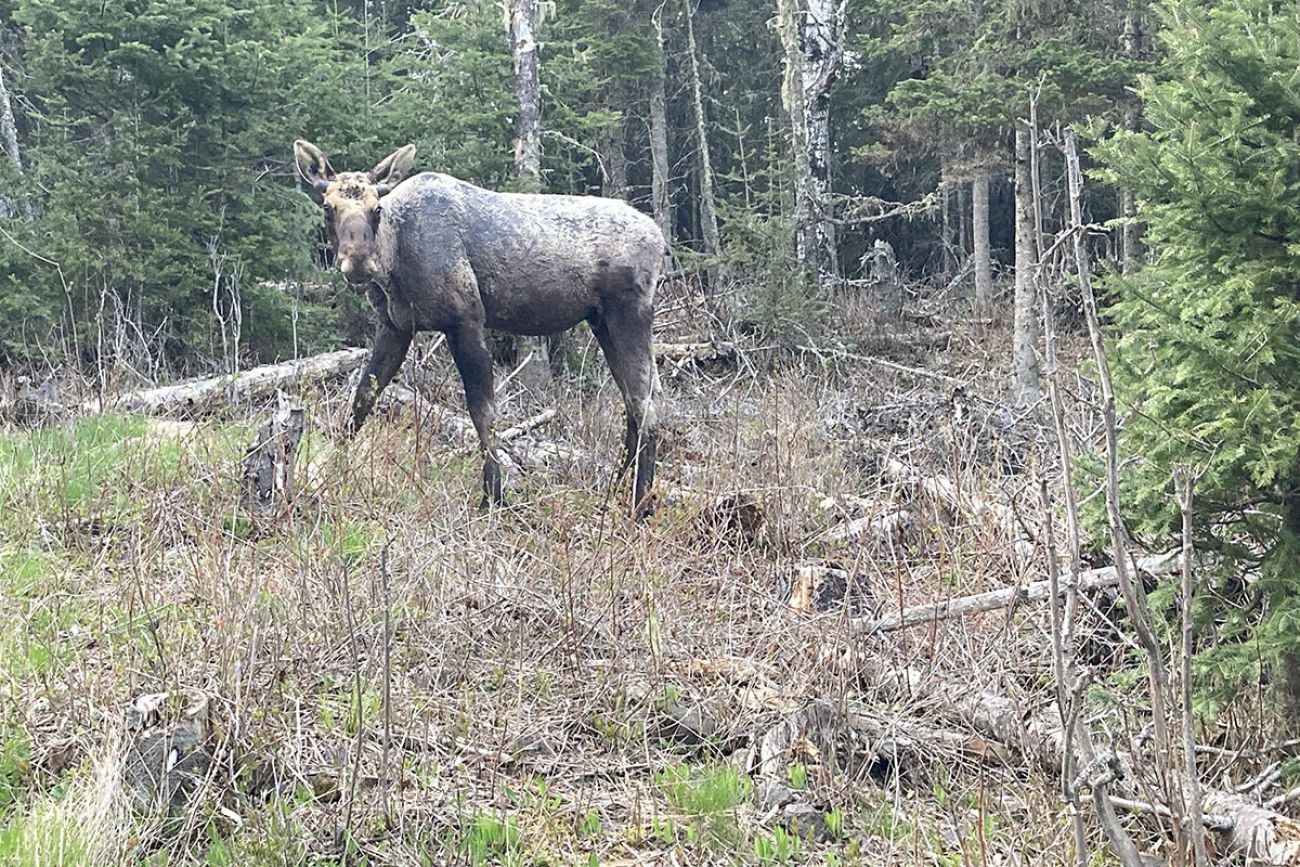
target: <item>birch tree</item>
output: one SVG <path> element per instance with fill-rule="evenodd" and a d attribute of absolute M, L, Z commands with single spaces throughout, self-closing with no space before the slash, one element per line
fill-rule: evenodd
<path fill-rule="evenodd" d="M 669 155 L 664 37 L 662 25 L 662 6 L 653 13 L 653 23 L 656 33 L 656 58 L 655 69 L 649 76 L 649 135 L 652 177 L 652 213 L 668 244 L 672 242 L 674 217 L 669 184 Z"/>
<path fill-rule="evenodd" d="M 11 96 L 3 76 L 3 66 L 0 66 L 0 143 L 16 177 L 21 176 L 23 169 L 18 145 L 15 116 L 13 112 Z M 31 220 L 32 214 L 30 203 L 18 190 L 11 193 L 0 193 L 0 218 L 11 217 L 21 214 L 26 220 Z"/>
<path fill-rule="evenodd" d="M 720 237 L 714 191 L 713 169 L 709 146 L 707 115 L 704 105 L 700 76 L 699 52 L 695 36 L 692 0 L 684 0 L 692 107 L 697 141 L 697 155 L 699 182 L 699 215 L 705 255 L 715 259 L 720 251 Z"/>
<path fill-rule="evenodd" d="M 510 0 L 508 24 L 513 70 L 512 84 L 518 107 L 515 123 L 514 158 L 515 170 L 524 188 L 535 192 L 541 187 L 540 168 L 540 83 L 538 47 L 535 35 L 536 21 L 536 6 L 534 0 Z M 551 381 L 546 337 L 515 337 L 516 354 L 523 364 L 518 379 L 533 391 L 545 390 Z"/>
<path fill-rule="evenodd" d="M 821 289 L 831 288 L 836 276 L 836 254 L 834 229 L 830 219 L 831 176 L 830 93 L 839 73 L 843 52 L 845 0 L 778 0 L 778 20 L 784 55 L 783 101 L 790 116 L 792 152 L 795 171 L 796 258 L 800 265 L 810 271 Z"/>

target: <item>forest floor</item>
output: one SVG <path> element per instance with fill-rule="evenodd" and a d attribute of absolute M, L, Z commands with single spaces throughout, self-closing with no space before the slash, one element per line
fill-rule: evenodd
<path fill-rule="evenodd" d="M 735 364 L 665 363 L 659 511 L 642 527 L 625 518 L 626 486 L 610 490 L 621 437 L 621 404 L 588 334 L 571 337 L 551 421 L 510 444 L 521 465 L 507 473 L 511 507 L 480 513 L 477 450 L 443 423 L 464 404 L 445 349 L 414 356 L 402 375 L 417 401 L 380 411 L 355 441 L 341 438 L 349 398 L 344 382 L 302 392 L 310 427 L 299 449 L 298 494 L 291 510 L 252 520 L 239 509 L 239 463 L 268 407 L 255 406 L 184 421 L 95 414 L 55 427 L 0 431 L 0 861 L 7 863 L 673 865 L 744 864 L 1072 864 L 1072 829 L 1056 783 L 976 736 L 929 696 L 892 687 L 875 675 L 883 665 L 1005 696 L 1029 710 L 1053 701 L 1046 605 L 1038 604 L 877 634 L 862 623 L 905 607 L 1043 578 L 1041 477 L 1056 485 L 1050 431 L 1006 405 L 1010 335 L 1002 325 L 931 315 L 878 323 L 863 313 L 813 350 L 791 356 L 746 346 Z M 169 769 L 194 759 L 200 780 L 181 778 L 169 819 L 131 808 L 151 748 Z M 500 396 L 503 428 L 538 412 L 538 402 L 509 385 Z M 961 501 L 938 502 L 916 485 L 918 477 L 948 479 Z M 185 718 L 189 736 L 142 744 L 143 732 Z"/>

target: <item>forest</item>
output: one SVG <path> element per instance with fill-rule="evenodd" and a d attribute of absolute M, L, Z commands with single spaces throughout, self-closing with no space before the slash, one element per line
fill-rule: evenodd
<path fill-rule="evenodd" d="M 0 863 L 19 865 L 1124 865 L 1300 865 L 1300 3 L 1253 0 L 0 0 Z M 472 276 L 470 313 L 429 315 L 403 278 L 447 262 Z M 578 284 L 640 274 L 626 310 L 607 287 L 590 313 L 564 319 L 561 272 Z M 486 205 L 476 220 L 440 221 L 424 191 L 437 188 Z M 426 234 L 396 235 L 405 206 Z M 556 214 L 547 248 L 526 232 Z M 485 267 L 476 248 L 519 249 Z M 518 291 L 513 319 L 491 292 Z M 356 258 L 358 238 L 392 259 Z"/>

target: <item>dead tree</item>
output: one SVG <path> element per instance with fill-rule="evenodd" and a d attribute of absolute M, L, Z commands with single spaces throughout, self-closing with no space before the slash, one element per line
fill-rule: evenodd
<path fill-rule="evenodd" d="M 535 35 L 536 23 L 536 8 L 534 0 L 509 0 L 509 33 L 513 66 L 512 84 L 518 107 L 515 123 L 514 162 L 516 173 L 531 192 L 540 188 L 540 77 L 538 47 Z M 550 385 L 550 371 L 547 338 L 518 336 L 513 341 L 522 366 L 519 376 L 520 382 L 534 391 L 544 392 Z"/>
<path fill-rule="evenodd" d="M 698 171 L 700 191 L 699 214 L 705 254 L 711 258 L 716 258 L 720 251 L 720 235 L 714 193 L 714 178 L 709 146 L 707 118 L 703 99 L 700 72 L 699 53 L 694 30 L 692 0 L 684 0 L 687 41 L 689 59 L 692 106 L 696 130 Z"/>
<path fill-rule="evenodd" d="M 655 71 L 649 76 L 649 131 L 652 173 L 652 213 L 663 234 L 667 245 L 672 243 L 674 217 L 669 184 L 669 156 L 664 38 L 661 19 L 662 11 L 662 6 L 654 14 L 653 20 L 657 41 L 657 55 Z"/>
<path fill-rule="evenodd" d="M 1017 122 L 1015 132 L 1015 279 L 1013 364 L 1015 380 L 1012 397 L 1019 406 L 1035 405 L 1040 399 L 1040 375 L 1036 350 L 1038 339 L 1037 312 L 1036 308 L 1038 245 L 1035 210 L 1031 132 L 1025 124 Z"/>
<path fill-rule="evenodd" d="M 298 446 L 304 431 L 305 421 L 304 408 L 287 400 L 281 394 L 278 411 L 259 428 L 257 439 L 244 458 L 241 495 L 241 504 L 246 511 L 255 515 L 273 514 L 293 502 L 294 491 L 294 467 Z"/>
<path fill-rule="evenodd" d="M 822 289 L 831 288 L 836 276 L 836 252 L 833 225 L 829 219 L 830 197 L 830 92 L 839 74 L 843 51 L 845 0 L 781 0 L 778 4 L 779 26 L 784 52 L 783 98 L 790 117 L 792 149 L 795 173 L 796 258 L 800 265 L 810 271 Z"/>
<path fill-rule="evenodd" d="M 993 289 L 989 227 L 989 194 L 991 182 L 991 169 L 986 164 L 976 167 L 971 183 L 972 231 L 972 240 L 976 297 L 976 302 L 981 311 L 988 311 L 992 309 Z"/>

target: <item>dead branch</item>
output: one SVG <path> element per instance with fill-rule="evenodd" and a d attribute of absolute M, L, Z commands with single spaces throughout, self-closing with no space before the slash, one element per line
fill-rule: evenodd
<path fill-rule="evenodd" d="M 894 614 L 876 618 L 859 618 L 852 621 L 855 627 L 870 632 L 887 632 L 1005 608 L 1012 605 L 1043 601 L 1065 592 L 1064 583 L 1069 576 L 1063 574 L 1055 581 L 1047 579 L 1020 586 L 1000 589 L 930 604 L 911 607 Z M 1179 569 L 1182 563 L 1182 552 L 1172 551 L 1135 561 L 1132 569 L 1154 575 L 1169 574 Z M 1119 571 L 1112 566 L 1079 573 L 1075 590 L 1079 592 L 1089 592 L 1118 585 Z"/>
<path fill-rule="evenodd" d="M 1057 774 L 1065 758 L 1066 732 L 1054 705 L 1036 712 L 1027 712 L 1022 704 L 1002 695 L 972 688 L 967 681 L 956 682 L 916 668 L 896 666 L 892 660 L 882 661 L 859 656 L 863 663 L 862 677 L 889 692 L 928 700 L 939 714 L 1005 746 L 1011 756 Z M 1208 789 L 1203 792 L 1207 826 L 1216 832 L 1228 852 L 1236 853 L 1258 867 L 1300 867 L 1300 823 L 1242 795 Z M 1107 782 L 1127 804 L 1141 801 L 1131 789 L 1137 774 L 1129 774 Z M 1118 756 L 1120 766 L 1142 768 L 1140 757 L 1133 755 Z M 1171 815 L 1169 804 L 1149 804 L 1152 816 Z M 1089 762 L 1077 758 L 1079 767 L 1087 767 Z M 1106 806 L 1115 806 L 1108 797 Z"/>
<path fill-rule="evenodd" d="M 886 457 L 881 463 L 884 474 L 895 480 L 921 491 L 934 500 L 941 503 L 954 513 L 978 519 L 987 515 L 997 524 L 1008 529 L 1013 535 L 1014 551 L 1023 558 L 1033 557 L 1035 550 L 1034 542 L 1026 537 L 1020 521 L 1012 509 L 999 503 L 989 502 L 968 492 L 963 492 L 947 477 L 926 474 L 915 467 L 893 458 Z"/>

